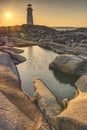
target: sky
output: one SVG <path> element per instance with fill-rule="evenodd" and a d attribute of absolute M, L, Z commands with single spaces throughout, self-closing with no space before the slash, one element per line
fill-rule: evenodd
<path fill-rule="evenodd" d="M 87 0 L 0 0 L 0 26 L 5 26 L 14 25 L 25 24 L 26 22 L 27 10 L 26 12 L 27 4 L 30 3 L 32 4 L 33 12 L 34 24 L 37 25 L 38 25 L 56 26 L 56 27 L 60 26 L 81 27 L 87 27 Z"/>

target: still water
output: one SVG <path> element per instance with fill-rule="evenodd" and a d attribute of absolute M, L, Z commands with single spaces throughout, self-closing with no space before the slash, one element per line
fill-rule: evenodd
<path fill-rule="evenodd" d="M 61 83 L 69 83 L 73 85 L 77 77 L 75 79 L 75 75 L 74 77 L 70 75 L 65 75 L 60 72 L 53 70 L 55 71 L 53 71 L 49 69 L 49 65 L 54 59 L 58 54 L 50 50 L 45 49 L 37 46 L 32 46 L 34 47 L 30 47 L 22 48 L 26 51 L 22 54 L 27 59 L 24 63 L 20 64 L 17 66 L 20 76 L 22 85 L 22 89 L 26 92 L 32 97 L 34 93 L 33 80 L 36 77 L 38 77 L 44 81 L 47 85 L 50 90 L 57 96 L 57 92 L 56 91 L 58 87 L 59 87 Z"/>

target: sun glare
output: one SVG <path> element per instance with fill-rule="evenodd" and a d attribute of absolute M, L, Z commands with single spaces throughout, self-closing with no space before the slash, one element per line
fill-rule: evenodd
<path fill-rule="evenodd" d="M 7 19 L 11 19 L 12 17 L 12 13 L 11 12 L 7 12 L 5 15 Z"/>

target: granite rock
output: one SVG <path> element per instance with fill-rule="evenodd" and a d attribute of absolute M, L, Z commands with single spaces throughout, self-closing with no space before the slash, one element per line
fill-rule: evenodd
<path fill-rule="evenodd" d="M 45 83 L 41 80 L 39 78 L 35 78 L 37 79 L 34 79 L 34 85 L 35 91 L 34 95 L 37 101 L 39 107 L 41 111 L 45 117 L 47 121 L 48 122 L 51 129 L 52 130 L 57 130 L 55 123 L 57 122 L 55 122 L 56 120 L 55 119 L 56 115 L 60 114 L 63 109 L 60 105 L 56 99 L 56 98 L 50 91 L 47 87 Z"/>
<path fill-rule="evenodd" d="M 67 55 L 58 55 L 54 60 L 51 64 L 50 62 L 49 68 L 50 66 L 50 69 L 57 69 L 64 73 L 78 75 L 82 75 L 87 73 L 87 61 L 82 58 L 79 57 L 74 55 L 70 55 L 66 54 Z"/>
<path fill-rule="evenodd" d="M 28 95 L 23 92 L 21 87 L 21 83 L 17 69 L 9 55 L 6 53 L 0 52 L 0 129 L 3 130 L 37 130 L 49 130 L 49 127 L 40 111 L 38 109 L 32 102 Z"/>

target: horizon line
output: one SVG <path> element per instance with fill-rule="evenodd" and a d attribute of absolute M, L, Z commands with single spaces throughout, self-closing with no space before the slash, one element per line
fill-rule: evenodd
<path fill-rule="evenodd" d="M 63 26 L 65 25 L 61 26 L 62 25 L 58 26 L 60 25 L 56 26 L 52 25 L 51 26 L 42 24 L 35 24 L 33 25 L 44 26 L 55 28 L 87 28 L 87 26 L 65 26 L 67 25 Z M 26 24 L 16 24 L 14 25 L 8 25 L 4 26 L 6 25 L 1 25 L 0 27 L 9 27 L 12 26 L 10 27 L 15 26 L 28 25 Z"/>

